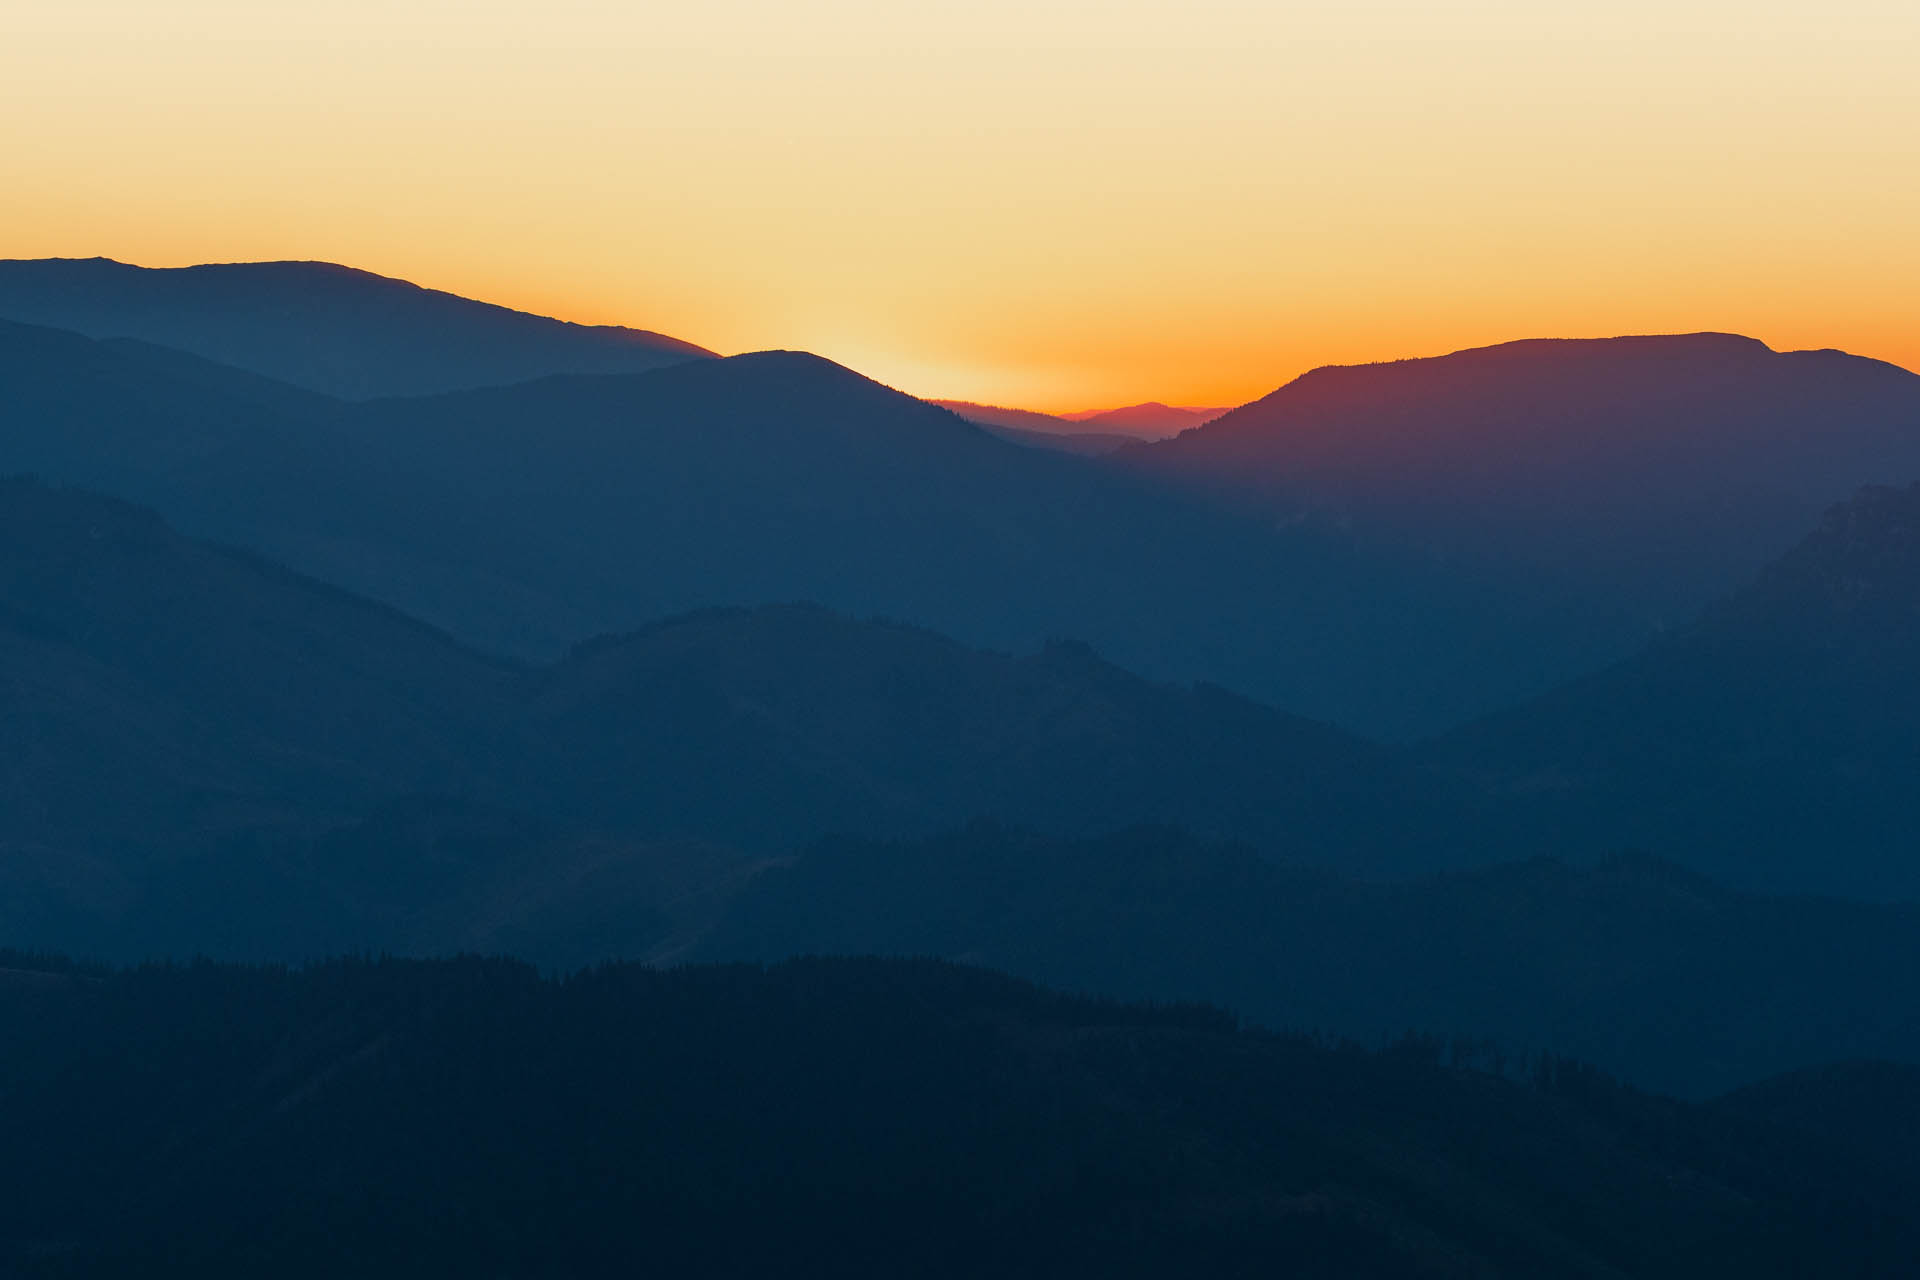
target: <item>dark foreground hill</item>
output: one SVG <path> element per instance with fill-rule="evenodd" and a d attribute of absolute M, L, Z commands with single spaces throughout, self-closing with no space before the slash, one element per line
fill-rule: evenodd
<path fill-rule="evenodd" d="M 1724 1106 L 1749 1118 L 1794 1127 L 1865 1163 L 1878 1164 L 1889 1186 L 1920 1182 L 1920 1066 L 1863 1060 L 1856 1060 L 1809 1068 L 1755 1084 L 1727 1096 Z"/>
<path fill-rule="evenodd" d="M 1831 511 L 1820 528 L 1746 588 L 1638 658 L 1449 736 L 1429 751 L 1435 763 L 1498 792 L 1505 807 L 1537 834 L 1553 832 L 1565 847 L 1636 847 L 1751 885 L 1775 885 L 1883 897 L 1920 897 L 1920 863 L 1912 803 L 1920 768 L 1920 487 L 1871 489 Z"/>
<path fill-rule="evenodd" d="M 149 269 L 98 258 L 0 261 L 0 319 L 70 330 L 98 338 L 132 338 L 169 346 L 318 392 L 352 399 L 423 394 L 524 381 L 560 373 L 631 373 L 713 355 L 700 347 L 648 331 L 611 326 L 585 326 L 538 316 L 330 263 L 264 262 Z"/>
<path fill-rule="evenodd" d="M 1491 611 L 1525 598 L 1558 609 L 1559 627 L 1515 617 L 1567 678 L 1597 655 L 1625 656 L 1665 627 L 1679 626 L 1795 543 L 1826 508 L 1866 484 L 1905 484 L 1920 474 L 1920 375 L 1835 351 L 1774 352 L 1755 340 L 1720 333 L 1570 341 L 1525 341 L 1419 360 L 1314 370 L 1263 398 L 1175 439 L 1115 454 L 1117 460 L 1158 478 L 1281 520 L 1332 523 L 1364 538 L 1446 565 L 1456 577 L 1501 584 L 1487 599 Z"/>
<path fill-rule="evenodd" d="M 1667 865 L 1629 858 L 1583 868 L 1545 860 L 1398 883 L 1367 883 L 1275 865 L 1244 848 L 1216 845 L 1164 830 L 1139 830 L 1095 841 L 1060 842 L 979 826 L 930 841 L 907 844 L 828 843 L 755 878 L 690 954 L 701 959 L 774 959 L 807 954 L 925 955 L 982 964 L 1061 987 L 1122 997 L 1216 1001 L 1264 1024 L 1380 1041 L 1410 1030 L 1478 1037 L 1511 1053 L 1546 1050 L 1589 1061 L 1642 1085 L 1699 1097 L 1842 1056 L 1920 1061 L 1920 1020 L 1911 998 L 1920 983 L 1920 908 L 1740 894 Z"/>
<path fill-rule="evenodd" d="M 13 1276 L 633 1275 L 1287 1275 L 1305 1277 L 1904 1277 L 1919 1246 L 1915 1186 L 1783 1123 L 1636 1094 L 1554 1061 L 1533 1086 L 1444 1066 L 1423 1046 L 1380 1055 L 1243 1031 L 1205 1009 L 1101 1005 L 1053 995 L 994 975 L 921 962 L 817 961 L 772 968 L 610 969 L 555 983 L 509 962 L 336 963 L 299 973 L 201 966 L 96 974 L 14 960 L 0 975 L 0 1142 L 27 1157 L 0 1163 L 0 1267 Z"/>

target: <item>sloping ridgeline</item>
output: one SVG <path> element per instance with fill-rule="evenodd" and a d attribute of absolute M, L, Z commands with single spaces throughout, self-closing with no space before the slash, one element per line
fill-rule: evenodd
<path fill-rule="evenodd" d="M 1569 850 L 1635 847 L 1741 883 L 1882 898 L 1920 898 L 1912 799 L 1920 766 L 1920 486 L 1870 489 L 1834 509 L 1797 547 L 1695 623 L 1629 661 L 1447 736 L 1426 750 L 1430 763 L 1492 793 L 1535 839 Z"/>
<path fill-rule="evenodd" d="M 901 618 L 980 645 L 1029 651 L 1055 635 L 1079 636 L 1126 667 L 1157 678 L 1211 681 L 1315 718 L 1397 732 L 1441 725 L 1490 706 L 1535 638 L 1453 573 L 1400 552 L 1365 550 L 1342 530 L 1247 517 L 1091 460 L 1012 445 L 953 415 L 813 356 L 785 351 L 691 362 L 632 376 L 557 377 L 506 387 L 348 405 L 147 347 L 0 322 L 0 467 L 149 504 L 187 533 L 247 548 L 398 607 L 486 650 L 549 660 L 590 634 L 625 630 L 693 609 L 806 598 L 846 613 Z"/>
<path fill-rule="evenodd" d="M 15 941 L 124 957 L 195 952 L 287 960 L 359 947 L 408 951 L 510 946 L 563 963 L 651 953 L 667 930 L 653 908 L 827 835 L 922 836 L 987 814 L 1060 835 L 1089 835 L 1141 820 L 1254 841 L 1279 857 L 1378 868 L 1427 865 L 1463 807 L 1377 747 L 1215 690 L 1154 685 L 1065 643 L 1024 658 L 975 650 L 913 627 L 856 622 L 808 606 L 706 612 L 592 644 L 549 669 L 484 658 L 394 611 L 250 557 L 182 537 L 148 512 L 111 499 L 13 480 L 0 485 L 0 636 L 8 679 L 0 686 L 1 922 Z"/>
<path fill-rule="evenodd" d="M 518 382 L 560 373 L 631 373 L 712 356 L 712 352 L 648 330 L 574 324 L 484 303 L 356 269 L 324 262 L 256 262 L 150 269 L 99 258 L 0 261 L 0 318 L 107 338 L 154 342 L 314 391 L 350 399 L 423 394 Z"/>

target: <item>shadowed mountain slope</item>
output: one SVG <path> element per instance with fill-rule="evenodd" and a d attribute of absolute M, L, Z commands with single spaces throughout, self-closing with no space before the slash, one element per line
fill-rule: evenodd
<path fill-rule="evenodd" d="M 0 260 L 0 318 L 66 329 L 99 338 L 133 338 L 163 344 L 312 390 L 352 399 L 429 393 L 528 380 L 557 373 L 631 373 L 713 355 L 703 349 L 653 332 L 608 326 L 585 326 L 541 317 L 333 264 L 312 262 L 264 262 L 149 269 L 102 259 Z"/>
<path fill-rule="evenodd" d="M 1251 841 L 1271 854 L 1378 871 L 1435 865 L 1428 832 L 1470 830 L 1466 806 L 1379 747 L 1209 687 L 1184 688 L 1147 682 L 1106 662 L 1084 646 L 1061 641 L 1028 658 L 970 649 L 936 634 L 904 626 L 854 622 L 811 606 L 693 614 L 632 634 L 595 641 L 543 675 L 529 714 L 534 736 L 565 754 L 544 767 L 564 788 L 544 803 L 624 826 L 667 811 L 694 827 L 656 834 L 720 836 L 755 847 L 784 851 L 828 832 L 929 832 L 985 815 L 1060 834 L 1092 834 L 1146 820 Z"/>
<path fill-rule="evenodd" d="M 6 656 L 0 764 L 1 925 L 35 946 L 70 938 L 114 956 L 179 949 L 286 959 L 350 946 L 513 945 L 542 956 L 645 955 L 686 922 L 654 918 L 666 896 L 694 894 L 748 859 L 779 855 L 827 834 L 921 835 L 984 815 L 1064 834 L 1091 834 L 1136 821 L 1172 822 L 1257 843 L 1278 856 L 1389 870 L 1455 854 L 1426 833 L 1467 830 L 1467 805 L 1372 745 L 1213 689 L 1154 685 L 1064 642 L 1028 659 L 981 651 L 911 627 L 850 621 L 810 606 L 708 612 L 592 643 L 549 669 L 521 668 L 482 657 L 389 610 L 244 555 L 197 544 L 120 501 L 15 481 L 0 483 L 0 645 Z M 646 871 L 645 859 L 692 860 L 685 874 Z M 590 900 L 631 905 L 625 925 Z"/>
<path fill-rule="evenodd" d="M 232 808 L 231 821 L 270 796 L 345 806 L 394 790 L 473 780 L 469 763 L 484 754 L 521 675 L 395 612 L 258 560 L 184 539 L 147 511 L 107 498 L 0 479 L 0 644 L 6 651 L 0 780 L 9 839 L 79 841 L 135 851 L 177 846 L 182 827 Z"/>
<path fill-rule="evenodd" d="M 1545 1063 L 1536 1086 L 1441 1066 L 1415 1049 L 1376 1055 L 1242 1030 L 1209 1009 L 1112 1006 L 1053 995 L 988 973 L 925 963 L 820 960 L 776 968 L 608 969 L 556 983 L 502 961 L 335 963 L 296 973 L 201 965 L 117 973 L 31 970 L 0 973 L 0 1140 L 37 1156 L 0 1169 L 0 1267 L 18 1277 L 542 1274 L 597 1278 L 650 1269 L 698 1275 L 1249 1276 L 1424 1278 L 1905 1276 L 1919 1243 L 1912 1186 L 1772 1123 L 1629 1092 L 1568 1064 Z"/>
<path fill-rule="evenodd" d="M 1393 753 L 1215 690 L 1148 683 L 1064 642 L 1024 659 L 971 649 L 914 627 L 852 622 L 812 606 L 711 611 L 594 642 L 547 669 L 500 665 L 398 615 L 244 555 L 206 548 L 117 501 L 12 482 L 0 486 L 0 929 L 22 942 L 124 957 L 192 953 L 290 960 L 345 949 L 409 952 L 504 946 L 548 963 L 876 949 L 987 960 L 1034 976 L 1119 995 L 1217 998 L 1274 1022 L 1374 1035 L 1422 1026 L 1578 1054 L 1642 1080 L 1698 1092 L 1839 1053 L 1908 1057 L 1920 1036 L 1904 1004 L 1883 998 L 1920 969 L 1911 910 L 1743 897 L 1643 863 L 1579 873 L 1548 864 L 1395 886 L 1351 883 L 1351 874 L 1485 863 L 1513 854 L 1506 816 Z M 913 846 L 831 842 L 782 871 L 768 863 L 822 836 L 921 837 L 980 815 L 1035 829 L 1030 838 L 987 827 Z M 1535 848 L 1580 847 L 1585 829 L 1540 825 Z M 1830 852 L 1816 842 L 1800 850 L 1802 875 L 1826 875 Z M 1242 842 L 1229 847 L 1168 832 L 1167 823 Z M 1104 834 L 1134 821 L 1163 825 L 1128 837 Z"/>
<path fill-rule="evenodd" d="M 703 607 L 808 598 L 850 614 L 900 617 L 976 644 L 1029 650 L 1055 634 L 1081 636 L 1124 665 L 1158 678 L 1209 680 L 1314 717 L 1397 731 L 1448 722 L 1489 705 L 1490 687 L 1530 679 L 1528 633 L 1485 625 L 1482 602 L 1426 568 L 1358 549 L 1336 531 L 1273 528 L 1083 460 L 1012 445 L 957 417 L 812 356 L 778 352 L 702 361 L 628 377 L 561 377 L 505 388 L 351 405 L 270 387 L 189 359 L 41 328 L 0 324 L 0 465 L 150 503 L 186 532 L 249 548 L 417 615 L 483 648 L 533 657 L 554 657 L 580 638 Z"/>
<path fill-rule="evenodd" d="M 1744 1118 L 1797 1129 L 1868 1167 L 1878 1166 L 1887 1185 L 1920 1185 L 1920 1066 L 1876 1061 L 1850 1061 L 1805 1069 L 1743 1088 L 1725 1099 L 1722 1106 Z"/>
<path fill-rule="evenodd" d="M 1126 436 L 1090 433 L 1064 434 L 988 425 L 986 429 L 1002 439 L 1028 447 L 1045 449 L 1085 457 L 1103 457 L 1132 443 L 1132 439 Z"/>
<path fill-rule="evenodd" d="M 1139 439 L 1160 438 L 1155 434 L 1142 432 L 1126 420 L 1106 421 L 1106 415 L 1087 415 L 1068 417 L 961 401 L 932 400 L 938 404 L 1006 439 L 1022 444 L 1090 456 L 1103 456 Z"/>
<path fill-rule="evenodd" d="M 1832 510 L 1816 533 L 1695 624 L 1640 656 L 1520 708 L 1461 730 L 1433 745 L 1431 759 L 1492 789 L 1535 830 L 1589 846 L 1638 847 L 1743 883 L 1876 896 L 1920 897 L 1911 797 L 1920 769 L 1920 487 L 1870 489 Z"/>
<path fill-rule="evenodd" d="M 1097 429 L 1084 427 L 1073 419 L 1035 411 L 981 404 L 973 402 L 935 399 L 928 402 L 950 410 L 966 420 L 987 427 L 1006 428 L 1024 432 L 1069 436 L 1084 434 L 1101 434 Z"/>
<path fill-rule="evenodd" d="M 1571 341 L 1530 341 L 1388 364 L 1319 369 L 1178 439 L 1123 453 L 1115 460 L 1230 503 L 1293 520 L 1324 521 L 1449 566 L 1453 574 L 1501 583 L 1507 595 L 1555 602 L 1563 617 L 1559 633 L 1541 632 L 1535 642 L 1561 654 L 1560 678 L 1573 674 L 1599 653 L 1625 657 L 1663 626 L 1679 625 L 1791 546 L 1827 507 L 1867 483 L 1904 483 L 1920 475 L 1920 377 L 1896 367 L 1831 351 L 1775 352 L 1755 341 L 1721 333 Z"/>
<path fill-rule="evenodd" d="M 1084 428 L 1071 420 L 1037 412 L 949 400 L 930 400 L 932 404 L 945 408 L 1001 438 L 1021 445 L 1089 457 L 1103 456 L 1131 443 L 1133 437 Z"/>

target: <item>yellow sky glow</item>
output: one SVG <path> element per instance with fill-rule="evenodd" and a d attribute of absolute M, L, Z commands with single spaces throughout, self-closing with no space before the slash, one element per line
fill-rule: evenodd
<path fill-rule="evenodd" d="M 1836 346 L 1920 368 L 1920 5 L 1908 0 L 1680 0 L 1279 3 L 1004 0 L 706 0 L 702 3 L 196 0 L 12 0 L 0 46 L 0 256 L 109 256 L 149 265 L 276 258 L 329 259 L 565 318 L 651 327 L 718 349 L 810 348 L 912 392 L 1062 410 L 1136 401 L 1237 404 L 1317 364 L 1422 355 L 1518 337 L 1728 329 L 1783 347 Z"/>

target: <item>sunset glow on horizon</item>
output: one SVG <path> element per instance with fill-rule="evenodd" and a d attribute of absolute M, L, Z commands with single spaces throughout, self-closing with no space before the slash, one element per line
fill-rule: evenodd
<path fill-rule="evenodd" d="M 811 349 L 912 393 L 1059 411 L 1146 401 L 1222 406 L 1256 398 L 1311 366 L 1426 355 L 1513 339 L 1713 329 L 1745 333 L 1781 349 L 1835 346 L 1920 369 L 1920 7 L 1909 0 L 1841 0 L 1821 8 L 1772 0 L 1632 0 L 1580 9 L 1495 0 L 1444 6 L 1388 0 L 1342 6 L 993 0 L 915 5 L 714 0 L 700 6 L 344 0 L 326 7 L 211 0 L 24 0 L 0 49 L 0 257 L 108 256 L 149 266 L 264 259 L 325 259 L 564 319 L 652 328 L 726 353 L 774 347 Z"/>

